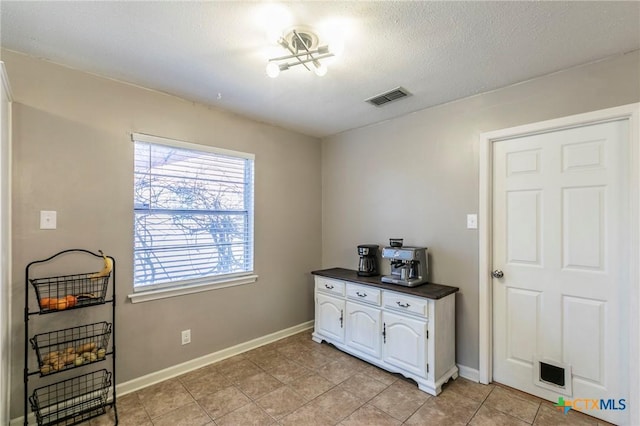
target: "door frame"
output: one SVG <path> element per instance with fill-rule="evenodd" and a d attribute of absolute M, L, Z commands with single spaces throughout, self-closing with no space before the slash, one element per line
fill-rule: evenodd
<path fill-rule="evenodd" d="M 12 95 L 4 63 L 0 60 L 0 82 L 7 97 L 8 105 L 1 105 L 1 109 L 7 107 L 7 127 L 6 132 L 7 138 L 0 136 L 0 148 L 7 156 L 5 167 L 0 166 L 0 208 L 2 212 L 0 216 L 0 254 L 3 258 L 4 268 L 0 265 L 0 345 L 2 345 L 0 360 L 0 391 L 0 423 L 9 424 L 10 415 L 11 359 L 12 346 L 11 341 L 11 264 L 12 260 L 11 251 L 11 165 L 12 161 L 11 150 L 11 124 L 12 120 L 11 109 Z"/>
<path fill-rule="evenodd" d="M 493 143 L 518 137 L 564 129 L 602 122 L 624 119 L 629 121 L 630 194 L 631 216 L 631 259 L 636 259 L 630 266 L 631 293 L 628 299 L 631 323 L 629 329 L 630 354 L 630 377 L 640 378 L 640 367 L 637 362 L 631 361 L 640 359 L 640 252 L 640 102 L 617 107 L 488 132 L 481 133 L 479 144 L 479 305 L 479 383 L 488 384 L 493 379 L 492 368 L 493 351 L 492 328 L 492 281 L 491 277 L 492 263 L 492 205 Z M 629 400 L 634 408 L 630 413 L 631 424 L 640 424 L 640 410 L 636 410 L 640 402 L 640 381 L 631 379 Z"/>

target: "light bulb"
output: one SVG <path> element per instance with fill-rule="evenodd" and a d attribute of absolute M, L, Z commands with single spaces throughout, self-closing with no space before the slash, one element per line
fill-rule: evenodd
<path fill-rule="evenodd" d="M 321 77 L 325 75 L 327 75 L 326 74 L 328 70 L 326 66 L 322 63 L 320 63 L 316 61 L 315 63 L 314 61 L 314 70 L 315 74 Z"/>
<path fill-rule="evenodd" d="M 266 72 L 269 77 L 274 78 L 278 77 L 280 73 L 280 67 L 274 62 L 269 62 L 266 67 Z"/>

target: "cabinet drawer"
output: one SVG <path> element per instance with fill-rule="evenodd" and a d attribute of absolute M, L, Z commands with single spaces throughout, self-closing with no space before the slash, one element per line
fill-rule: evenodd
<path fill-rule="evenodd" d="M 345 283 L 341 281 L 316 276 L 315 280 L 316 290 L 322 292 L 344 296 L 345 292 Z"/>
<path fill-rule="evenodd" d="M 417 315 L 424 317 L 428 317 L 428 300 L 409 296 L 399 293 L 385 291 L 383 295 L 383 303 L 385 307 L 396 310 Z"/>
<path fill-rule="evenodd" d="M 346 293 L 349 298 L 372 304 L 380 307 L 381 299 L 381 290 L 372 287 L 366 286 L 362 286 L 348 283 L 346 287 Z"/>

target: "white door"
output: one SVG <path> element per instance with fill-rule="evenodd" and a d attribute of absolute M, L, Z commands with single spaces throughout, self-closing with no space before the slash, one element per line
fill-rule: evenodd
<path fill-rule="evenodd" d="M 588 414 L 616 423 L 624 423 L 628 417 L 628 332 L 629 314 L 625 297 L 629 290 L 630 240 L 629 195 L 628 120 L 619 120 L 493 142 L 493 267 L 504 275 L 493 280 L 493 380 L 556 402 L 561 395 L 564 399 L 615 400 L 615 407 L 621 408 L 620 399 L 626 399 L 627 410 L 583 410 Z"/>
<path fill-rule="evenodd" d="M 344 315 L 345 301 L 321 293 L 317 293 L 316 298 L 316 311 L 315 326 L 316 332 L 341 343 L 344 341 Z"/>
<path fill-rule="evenodd" d="M 379 359 L 381 356 L 381 317 L 382 313 L 380 309 L 367 306 L 351 302 L 346 302 L 346 344 L 356 350 L 371 357 Z"/>
<path fill-rule="evenodd" d="M 426 376 L 426 338 L 427 326 L 426 322 L 413 319 L 383 311 L 383 360 L 402 369 L 420 376 Z"/>

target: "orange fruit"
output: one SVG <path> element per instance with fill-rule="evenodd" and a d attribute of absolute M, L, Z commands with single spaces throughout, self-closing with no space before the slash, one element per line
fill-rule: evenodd
<path fill-rule="evenodd" d="M 77 300 L 76 296 L 71 295 L 67 295 L 65 299 L 66 299 L 67 305 L 69 308 L 73 307 L 77 304 Z"/>
<path fill-rule="evenodd" d="M 66 298 L 61 298 L 59 299 L 52 299 L 50 303 L 50 308 L 52 309 L 63 310 L 67 308 L 68 306 Z"/>
<path fill-rule="evenodd" d="M 51 300 L 50 298 L 43 298 L 41 299 L 40 300 L 40 308 L 43 309 L 49 309 Z"/>

